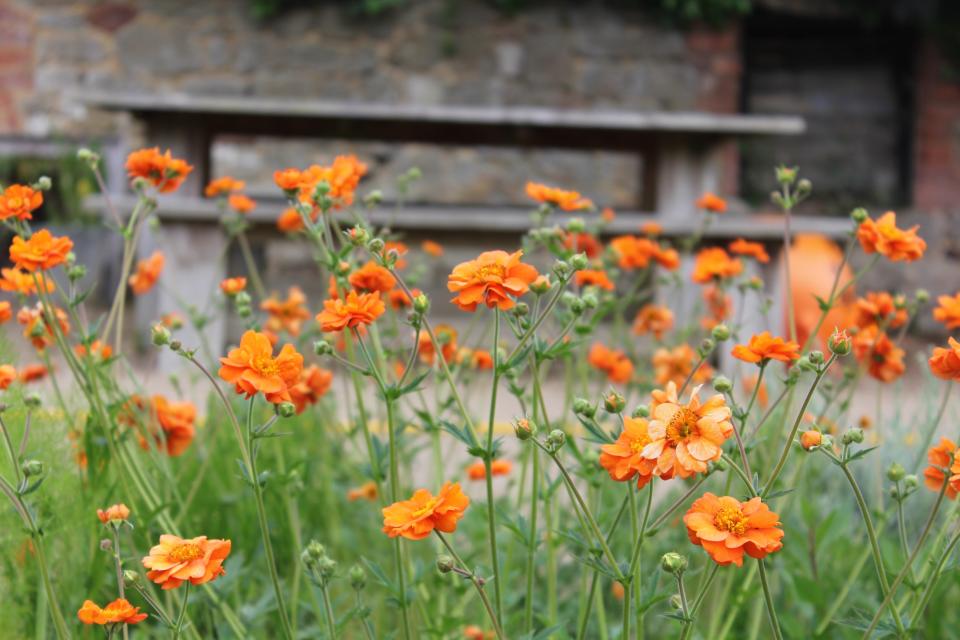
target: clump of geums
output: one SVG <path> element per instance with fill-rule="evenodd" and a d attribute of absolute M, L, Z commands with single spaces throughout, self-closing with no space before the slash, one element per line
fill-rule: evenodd
<path fill-rule="evenodd" d="M 267 633 L 291 639 L 316 624 L 331 638 L 388 631 L 407 640 L 426 634 L 500 638 L 562 633 L 580 638 L 651 630 L 662 635 L 679 622 L 681 638 L 718 630 L 716 611 L 729 611 L 725 634 L 749 607 L 764 608 L 773 638 L 783 637 L 777 605 L 797 597 L 784 573 L 799 554 L 778 552 L 810 536 L 792 527 L 791 500 L 811 500 L 821 490 L 867 540 L 859 567 L 871 559 L 880 580 L 861 589 L 861 604 L 845 602 L 858 575 L 840 558 L 819 568 L 821 575 L 841 563 L 852 581 L 831 603 L 802 602 L 821 637 L 843 612 L 870 602 L 866 637 L 881 624 L 902 637 L 923 618 L 959 537 L 930 533 L 942 504 L 960 493 L 960 447 L 935 432 L 960 373 L 960 343 L 952 336 L 928 357 L 929 371 L 944 384 L 942 401 L 918 437 L 929 463 L 922 473 L 933 505 L 922 532 L 911 533 L 903 505 L 923 500 L 917 466 L 901 459 L 886 468 L 887 491 L 862 489 L 857 463 L 889 439 L 879 419 L 853 426 L 847 409 L 863 375 L 887 386 L 908 370 L 904 334 L 931 297 L 927 292 L 855 291 L 856 282 L 873 263 L 919 261 L 927 248 L 916 227 L 900 229 L 893 211 L 877 217 L 856 209 L 848 242 L 815 298 L 795 297 L 789 273 L 808 270 L 802 250 L 785 259 L 784 323 L 774 321 L 762 276 L 776 246 L 743 238 L 706 243 L 710 225 L 736 207 L 712 192 L 696 200 L 702 222 L 690 237 L 672 237 L 654 220 L 604 241 L 617 215 L 576 191 L 528 182 L 533 224 L 519 248 L 483 250 L 474 258 L 448 264 L 444 246 L 430 238 L 410 247 L 393 230 L 371 224 L 367 213 L 384 200 L 383 192 L 359 193 L 368 166 L 353 156 L 273 174 L 287 205 L 276 225 L 292 241 L 306 244 L 319 269 L 325 295 L 313 300 L 308 282 L 269 292 L 247 235 L 257 203 L 247 195 L 245 181 L 223 175 L 205 185 L 243 265 L 212 286 L 211 297 L 160 310 L 149 337 L 216 390 L 205 418 L 192 402 L 123 383 L 125 295 L 150 296 L 164 283 L 165 251 L 138 256 L 138 234 L 155 223 L 161 197 L 180 189 L 193 167 L 155 147 L 132 152 L 125 164 L 138 205 L 126 218 L 109 211 L 124 243 L 120 279 L 103 322 L 89 323 L 84 309 L 86 269 L 76 261 L 71 238 L 31 227 L 52 181 L 9 185 L 0 190 L 0 221 L 11 230 L 10 267 L 0 269 L 0 323 L 15 317 L 39 363 L 0 363 L 0 388 L 9 392 L 50 379 L 77 464 L 93 490 L 124 491 L 143 528 L 160 536 L 141 561 L 145 575 L 128 568 L 134 513 L 122 502 L 97 510 L 113 583 L 82 603 L 77 619 L 115 636 L 140 623 L 166 625 L 175 636 L 219 634 L 222 625 L 238 638 Z M 28 502 L 50 472 L 29 450 L 30 423 L 40 397 L 27 394 L 20 447 L 0 420 L 13 475 L 3 487 L 30 538 L 26 562 L 37 563 L 55 635 L 70 637 L 44 548 L 43 511 Z M 773 201 L 788 217 L 812 192 L 795 168 L 778 167 Z M 878 539 L 890 529 L 866 501 L 887 496 L 896 503 L 902 555 L 893 559 Z M 960 328 L 960 293 L 939 295 L 932 316 L 950 332 Z M 208 344 L 203 333 L 219 313 L 239 320 L 229 348 Z M 520 451 L 501 437 L 502 393 L 510 393 L 521 413 L 510 423 Z M 188 509 L 199 491 L 231 496 L 216 516 Z M 646 601 L 661 580 L 648 558 L 656 558 L 676 589 Z M 414 168 L 398 178 L 395 192 L 403 199 L 423 176 Z M 451 299 L 431 300 L 423 291 L 442 273 Z M 224 581 L 231 538 L 241 540 L 245 553 Z M 324 540 L 297 547 L 308 521 L 324 530 Z M 247 504 L 255 512 L 259 538 L 236 519 Z M 859 245 L 869 263 L 854 275 L 845 263 Z M 182 537 L 172 532 L 223 530 L 230 538 Z M 98 154 L 83 149 L 78 156 L 101 179 Z M 219 459 L 237 459 L 234 475 L 213 472 Z M 565 391 L 555 398 L 543 390 L 558 374 Z M 60 393 L 65 375 L 84 403 Z M 567 598 L 565 583 L 581 585 L 586 597 Z M 824 460 L 842 470 L 837 478 L 819 472 Z M 820 483 L 849 484 L 850 498 Z M 192 586 L 207 591 L 188 608 Z M 362 561 L 345 571 L 334 557 Z M 353 519 L 348 531 L 335 524 L 347 512 Z"/>

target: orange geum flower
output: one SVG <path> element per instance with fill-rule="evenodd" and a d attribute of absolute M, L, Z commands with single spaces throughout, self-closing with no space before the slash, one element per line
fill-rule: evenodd
<path fill-rule="evenodd" d="M 376 500 L 378 496 L 377 484 L 373 481 L 368 481 L 362 485 L 348 490 L 346 498 L 352 502 L 362 499 L 370 501 Z"/>
<path fill-rule="evenodd" d="M 306 177 L 301 170 L 294 168 L 288 168 L 281 170 L 274 171 L 274 182 L 278 187 L 287 192 L 295 192 L 299 190 L 306 179 Z"/>
<path fill-rule="evenodd" d="M 491 476 L 504 476 L 509 474 L 512 468 L 512 464 L 509 460 L 501 459 L 496 459 L 491 461 Z M 479 461 L 469 466 L 467 470 L 467 474 L 470 480 L 477 481 L 486 479 L 486 469 L 483 462 Z"/>
<path fill-rule="evenodd" d="M 766 331 L 752 336 L 747 344 L 736 345 L 731 352 L 734 357 L 743 361 L 762 365 L 771 360 L 789 363 L 799 358 L 800 345 L 792 341 L 786 341 L 779 337 L 772 336 L 770 332 Z"/>
<path fill-rule="evenodd" d="M 627 481 L 636 476 L 638 488 L 645 486 L 655 474 L 656 466 L 656 461 L 642 457 L 642 451 L 651 441 L 648 431 L 648 421 L 643 418 L 624 417 L 624 427 L 620 434 L 615 442 L 601 446 L 601 452 L 599 460 L 601 466 L 606 469 L 612 479 L 619 482 Z M 667 474 L 673 474 L 671 469 Z"/>
<path fill-rule="evenodd" d="M 316 318 L 324 332 L 339 332 L 346 328 L 356 328 L 373 323 L 386 309 L 379 292 L 359 294 L 355 291 L 348 291 L 345 299 L 329 299 L 324 302 L 324 310 L 318 314 Z"/>
<path fill-rule="evenodd" d="M 955 499 L 960 489 L 960 463 L 957 446 L 951 439 L 943 437 L 940 442 L 929 449 L 928 454 L 929 465 L 924 472 L 925 487 L 938 493 L 943 487 L 944 482 L 948 481 L 945 496 L 951 500 Z M 943 470 L 948 470 L 951 474 L 948 480 Z"/>
<path fill-rule="evenodd" d="M 708 462 L 718 460 L 722 455 L 722 445 L 732 434 L 731 411 L 721 394 L 716 394 L 701 403 L 698 396 L 699 387 L 693 390 L 687 404 L 681 404 L 677 394 L 677 386 L 671 381 L 664 390 L 652 391 L 651 419 L 647 430 L 652 441 L 641 450 L 643 457 L 657 461 L 657 474 L 663 476 L 673 473 L 683 478 L 706 471 Z"/>
<path fill-rule="evenodd" d="M 50 269 L 66 262 L 68 255 L 74 246 L 71 239 L 67 237 L 55 237 L 46 229 L 42 229 L 34 233 L 27 241 L 18 235 L 14 237 L 9 249 L 9 257 L 16 267 L 31 272 Z"/>
<path fill-rule="evenodd" d="M 701 250 L 696 256 L 692 276 L 693 283 L 704 284 L 738 275 L 743 271 L 743 264 L 739 259 L 731 257 L 722 247 L 712 247 Z"/>
<path fill-rule="evenodd" d="M 443 256 L 444 252 L 443 246 L 436 242 L 431 240 L 424 240 L 421 244 L 421 249 L 427 254 L 436 258 Z"/>
<path fill-rule="evenodd" d="M 603 245 L 593 234 L 581 232 L 575 233 L 566 233 L 563 238 L 563 247 L 576 253 L 584 253 L 590 259 L 594 259 L 600 256 L 603 251 Z"/>
<path fill-rule="evenodd" d="M 41 350 L 53 344 L 55 340 L 54 329 L 49 323 L 40 303 L 33 307 L 22 307 L 17 315 L 17 322 L 24 326 L 23 336 L 31 341 L 36 349 Z M 54 314 L 61 331 L 64 335 L 69 334 L 70 326 L 67 314 L 62 309 L 54 307 Z"/>
<path fill-rule="evenodd" d="M 743 238 L 738 238 L 729 245 L 729 249 L 731 253 L 754 258 L 761 263 L 768 263 L 770 258 L 763 244 L 758 242 L 750 242 Z"/>
<path fill-rule="evenodd" d="M 236 277 L 232 277 L 222 280 L 220 284 L 220 288 L 223 293 L 228 296 L 234 296 L 245 290 L 247 283 L 247 278 L 240 276 Z"/>
<path fill-rule="evenodd" d="M 611 248 L 618 259 L 618 265 L 623 269 L 627 270 L 642 269 L 648 267 L 652 258 L 659 252 L 659 245 L 647 238 L 639 238 L 635 236 L 626 235 L 614 238 L 610 243 Z"/>
<path fill-rule="evenodd" d="M 310 318 L 310 313 L 305 305 L 306 297 L 298 286 L 289 287 L 287 299 L 282 301 L 275 295 L 261 302 L 260 308 L 268 313 L 268 318 L 265 326 L 267 330 L 275 333 L 285 331 L 295 337 L 300 334 L 303 322 Z"/>
<path fill-rule="evenodd" d="M 711 192 L 705 192 L 696 202 L 696 206 L 700 209 L 714 213 L 724 213 L 727 209 L 727 202 L 719 196 Z"/>
<path fill-rule="evenodd" d="M 361 292 L 365 291 L 370 292 L 375 291 L 386 293 L 393 289 L 396 285 L 396 279 L 389 270 L 379 265 L 372 261 L 369 261 L 360 268 L 351 273 L 348 280 L 351 286 Z"/>
<path fill-rule="evenodd" d="M 224 176 L 213 180 L 204 188 L 204 195 L 209 198 L 221 196 L 243 190 L 247 184 L 244 181 L 236 179 L 230 176 Z"/>
<path fill-rule="evenodd" d="M 42 192 L 20 184 L 12 184 L 0 193 L 0 220 L 15 218 L 22 220 L 32 220 L 32 212 L 40 207 L 43 203 L 43 196 Z"/>
<path fill-rule="evenodd" d="M 800 439 L 801 446 L 806 450 L 811 450 L 821 445 L 822 441 L 822 435 L 820 431 L 813 429 L 802 432 Z"/>
<path fill-rule="evenodd" d="M 709 315 L 701 319 L 701 324 L 706 330 L 711 330 L 718 324 L 724 321 L 732 313 L 732 300 L 730 296 L 725 293 L 723 287 L 711 284 L 703 287 L 703 298 L 706 304 Z"/>
<path fill-rule="evenodd" d="M 436 326 L 434 333 L 438 342 L 440 343 L 441 354 L 445 362 L 449 363 L 453 361 L 457 353 L 457 332 L 452 326 L 445 324 L 441 324 Z M 436 350 L 428 332 L 421 329 L 418 333 L 417 337 L 418 343 L 418 355 L 421 362 L 429 365 L 433 365 L 436 355 Z"/>
<path fill-rule="evenodd" d="M 0 390 L 6 390 L 13 382 L 17 380 L 17 373 L 15 367 L 10 364 L 0 365 Z"/>
<path fill-rule="evenodd" d="M 671 248 L 665 248 L 655 243 L 652 257 L 661 267 L 670 271 L 676 270 L 680 265 L 680 256 L 678 250 Z"/>
<path fill-rule="evenodd" d="M 292 403 L 296 409 L 296 413 L 300 414 L 309 406 L 318 402 L 321 397 L 326 394 L 332 384 L 333 372 L 314 365 L 302 369 L 298 382 L 289 388 Z"/>
<path fill-rule="evenodd" d="M 129 154 L 125 165 L 130 179 L 139 178 L 145 180 L 154 186 L 160 193 L 168 193 L 177 189 L 191 172 L 193 167 L 181 159 L 173 158 L 169 149 L 162 155 L 157 147 L 134 151 Z"/>
<path fill-rule="evenodd" d="M 476 349 L 471 352 L 470 357 L 471 366 L 480 370 L 489 370 L 493 368 L 494 362 L 492 354 L 488 351 L 480 349 Z"/>
<path fill-rule="evenodd" d="M 303 218 L 297 210 L 291 207 L 284 210 L 278 218 L 276 223 L 279 231 L 287 233 L 291 233 L 303 230 L 305 228 Z M 311 214 L 311 218 L 315 219 L 319 216 Z"/>
<path fill-rule="evenodd" d="M 74 350 L 78 357 L 82 359 L 88 356 L 88 355 L 94 359 L 102 361 L 107 360 L 112 356 L 112 347 L 108 344 L 106 344 L 99 340 L 94 340 L 88 347 L 83 344 L 79 344 L 75 345 Z"/>
<path fill-rule="evenodd" d="M 37 293 L 37 284 L 38 280 L 46 293 L 52 293 L 57 289 L 53 278 L 47 278 L 41 273 L 36 274 L 38 279 L 34 280 L 34 274 L 22 270 L 18 268 L 4 268 L 0 270 L 0 290 L 18 293 L 22 295 L 32 295 Z"/>
<path fill-rule="evenodd" d="M 757 496 L 743 503 L 730 496 L 717 496 L 708 492 L 694 502 L 683 518 L 690 541 L 703 547 L 715 562 L 721 565 L 735 564 L 742 567 L 744 552 L 751 557 L 759 559 L 782 548 L 783 530 L 779 528 L 779 516 L 773 512 Z"/>
<path fill-rule="evenodd" d="M 865 297 L 856 300 L 856 317 L 855 324 L 862 328 L 877 324 L 889 329 L 897 328 L 904 325 L 908 319 L 908 314 L 904 304 L 900 303 L 886 291 L 868 292 Z"/>
<path fill-rule="evenodd" d="M 609 291 L 613 291 L 615 287 L 614 283 L 610 280 L 606 272 L 601 269 L 584 269 L 576 272 L 574 276 L 574 281 L 576 285 L 581 287 L 594 286 Z"/>
<path fill-rule="evenodd" d="M 172 457 L 178 456 L 185 452 L 191 443 L 195 435 L 196 406 L 189 401 L 177 402 L 170 402 L 162 395 L 155 395 L 152 399 L 152 408 L 162 432 L 167 454 Z"/>
<path fill-rule="evenodd" d="M 130 276 L 128 282 L 134 294 L 138 295 L 142 295 L 150 291 L 155 285 L 161 273 L 165 263 L 165 258 L 162 252 L 156 250 L 149 258 L 139 261 L 134 274 Z"/>
<path fill-rule="evenodd" d="M 456 528 L 458 519 L 462 518 L 471 500 L 462 492 L 459 483 L 446 482 L 435 497 L 426 489 L 418 489 L 410 499 L 396 502 L 382 509 L 384 520 L 383 532 L 392 538 L 401 536 L 411 540 L 419 540 L 427 537 L 435 530 L 445 533 L 452 533 Z"/>
<path fill-rule="evenodd" d="M 593 207 L 593 203 L 588 199 L 584 198 L 579 192 L 564 190 L 532 182 L 528 182 L 525 188 L 527 196 L 537 202 L 553 205 L 565 211 L 574 211 L 591 208 Z"/>
<path fill-rule="evenodd" d="M 621 384 L 627 383 L 631 380 L 634 370 L 633 364 L 623 351 L 611 349 L 596 341 L 592 346 L 588 354 L 588 363 L 595 368 L 605 373 L 609 381 Z"/>
<path fill-rule="evenodd" d="M 110 506 L 106 509 L 97 509 L 97 516 L 101 523 L 106 524 L 110 522 L 119 522 L 127 520 L 130 515 L 130 510 L 124 503 L 119 503 Z"/>
<path fill-rule="evenodd" d="M 273 346 L 266 334 L 248 330 L 242 336 L 239 347 L 231 350 L 226 357 L 220 359 L 219 377 L 234 385 L 237 393 L 244 394 L 249 398 L 259 392 L 263 393 L 268 401 L 274 403 L 291 401 L 289 387 L 298 382 L 303 366 L 303 356 L 290 344 L 285 344 L 275 358 L 273 354 Z"/>
<path fill-rule="evenodd" d="M 875 221 L 868 217 L 858 226 L 857 237 L 865 253 L 869 254 L 878 253 L 893 261 L 914 261 L 922 257 L 927 245 L 925 241 L 917 235 L 918 224 L 907 230 L 899 229 L 896 225 L 896 213 L 889 211 Z"/>
<path fill-rule="evenodd" d="M 147 618 L 148 614 L 139 612 L 139 607 L 135 607 L 125 599 L 119 598 L 109 603 L 106 607 L 102 608 L 91 600 L 85 600 L 78 612 L 78 617 L 84 624 L 91 625 L 137 624 Z"/>
<path fill-rule="evenodd" d="M 256 201 L 244 194 L 234 193 L 229 196 L 227 201 L 230 208 L 240 214 L 246 214 L 252 212 L 256 207 Z"/>
<path fill-rule="evenodd" d="M 647 236 L 654 237 L 658 236 L 662 234 L 664 230 L 662 225 L 656 222 L 651 221 L 641 224 L 640 229 L 641 233 Z"/>
<path fill-rule="evenodd" d="M 19 375 L 20 377 L 20 381 L 24 384 L 41 380 L 49 373 L 48 369 L 44 364 L 38 363 L 29 364 L 22 368 Z"/>
<path fill-rule="evenodd" d="M 948 347 L 934 347 L 933 354 L 929 360 L 929 365 L 933 374 L 938 377 L 947 380 L 960 381 L 960 343 L 952 337 L 948 337 Z"/>
<path fill-rule="evenodd" d="M 457 264 L 448 278 L 448 290 L 457 293 L 452 300 L 461 310 L 473 312 L 481 302 L 490 308 L 496 307 L 503 311 L 511 309 L 515 304 L 513 298 L 518 298 L 527 292 L 538 276 L 536 269 L 532 266 L 521 262 L 522 251 L 517 251 L 511 254 L 501 250 L 482 252 L 476 259 Z"/>
<path fill-rule="evenodd" d="M 205 535 L 186 540 L 172 534 L 161 534 L 159 544 L 150 549 L 150 554 L 142 559 L 143 566 L 148 569 L 147 578 L 160 585 L 163 590 L 175 589 L 188 580 L 193 585 L 205 584 L 225 574 L 223 563 L 231 551 L 231 540 L 208 539 Z"/>
<path fill-rule="evenodd" d="M 696 356 L 694 349 L 689 344 L 682 344 L 670 349 L 663 347 L 655 351 L 652 360 L 656 385 L 665 386 L 671 381 L 678 385 L 682 385 L 693 369 Z M 713 377 L 713 369 L 704 362 L 693 375 L 692 382 L 704 382 Z"/>
<path fill-rule="evenodd" d="M 652 334 L 657 340 L 661 340 L 664 334 L 672 328 L 674 324 L 674 314 L 668 307 L 654 304 L 647 304 L 639 310 L 633 324 L 633 332 L 638 335 Z"/>
<path fill-rule="evenodd" d="M 932 315 L 935 320 L 944 324 L 948 330 L 960 328 L 960 291 L 953 296 L 943 295 L 938 297 L 939 306 L 933 309 Z M 3 282 L 0 282 L 1 287 Z"/>
<path fill-rule="evenodd" d="M 853 340 L 853 352 L 858 360 L 867 364 L 869 374 L 876 379 L 885 382 L 891 382 L 905 372 L 905 365 L 903 361 L 904 351 L 895 345 L 888 335 L 876 325 L 871 325 L 859 331 Z"/>
<path fill-rule="evenodd" d="M 8 301 L 0 301 L 0 324 L 6 323 L 8 321 L 13 318 L 12 304 Z"/>
<path fill-rule="evenodd" d="M 408 308 L 412 305 L 412 300 L 403 289 L 396 288 L 388 291 L 388 300 L 390 307 L 394 310 L 400 310 Z M 418 289 L 414 289 L 410 291 L 415 297 L 421 293 Z"/>

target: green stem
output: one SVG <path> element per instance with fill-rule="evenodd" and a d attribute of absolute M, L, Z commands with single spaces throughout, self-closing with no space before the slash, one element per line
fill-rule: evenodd
<path fill-rule="evenodd" d="M 494 424 L 499 384 L 500 372 L 499 345 L 501 320 L 499 309 L 494 309 L 493 358 L 494 362 L 490 403 L 487 428 L 486 451 L 484 456 L 485 476 L 487 503 L 488 536 L 494 583 L 494 593 L 497 617 L 497 624 L 502 625 L 503 612 L 501 578 L 496 531 L 496 519 L 492 472 Z"/>
<path fill-rule="evenodd" d="M 266 291 L 257 266 L 248 240 L 245 231 L 241 230 L 236 235 L 243 259 L 248 273 L 257 295 L 261 301 L 265 300 L 267 296 Z"/>
<path fill-rule="evenodd" d="M 775 640 L 782 640 L 782 636 L 772 597 L 771 590 L 768 582 L 763 559 L 758 559 L 757 561 L 762 588 L 764 596 L 764 600 L 768 616 L 774 636 Z"/>
<path fill-rule="evenodd" d="M 335 640 L 338 636 L 336 630 L 335 619 L 326 581 L 322 581 L 321 584 L 321 590 L 325 613 L 328 635 L 331 640 Z"/>
<path fill-rule="evenodd" d="M 711 585 L 721 566 L 714 563 L 696 598 L 690 608 L 688 615 L 689 621 L 684 624 L 680 640 L 686 640 L 693 627 L 694 617 L 708 592 Z"/>
<path fill-rule="evenodd" d="M 184 592 L 179 613 L 176 622 L 173 635 L 174 640 L 178 640 L 180 638 L 187 608 L 189 597 L 191 582 L 185 582 Z"/>
<path fill-rule="evenodd" d="M 952 538 L 942 554 L 926 584 L 925 589 L 916 605 L 910 614 L 910 621 L 916 621 L 926 608 L 933 593 L 935 587 L 939 580 L 943 568 L 960 539 L 960 530 L 952 537 Z"/>
<path fill-rule="evenodd" d="M 495 631 L 496 635 L 499 640 L 504 640 L 504 636 L 498 619 L 485 592 L 482 581 L 472 572 L 468 570 L 466 565 L 441 532 L 435 529 L 434 532 L 454 559 L 458 566 L 468 577 L 471 581 L 481 600 Z"/>

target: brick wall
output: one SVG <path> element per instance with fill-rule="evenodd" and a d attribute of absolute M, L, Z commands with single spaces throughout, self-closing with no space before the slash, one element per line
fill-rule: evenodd
<path fill-rule="evenodd" d="M 915 112 L 913 198 L 915 207 L 922 210 L 960 209 L 960 79 L 956 76 L 957 71 L 949 69 L 932 42 L 923 43 L 918 59 Z"/>
<path fill-rule="evenodd" d="M 18 133 L 21 129 L 23 120 L 21 114 L 23 98 L 30 94 L 33 86 L 33 18 L 30 13 L 13 5 L 0 1 L 0 134 Z"/>

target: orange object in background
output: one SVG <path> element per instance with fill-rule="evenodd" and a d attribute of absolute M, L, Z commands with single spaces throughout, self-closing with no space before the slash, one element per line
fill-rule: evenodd
<path fill-rule="evenodd" d="M 815 329 L 822 312 L 817 297 L 826 300 L 830 293 L 837 271 L 843 260 L 843 250 L 835 243 L 822 235 L 807 234 L 796 237 L 789 251 L 792 295 L 797 328 L 797 342 L 802 346 Z M 810 348 L 825 348 L 827 340 L 835 327 L 844 328 L 850 324 L 855 308 L 855 292 L 852 286 L 835 304 L 825 318 L 818 331 L 819 344 L 812 343 Z M 845 265 L 837 285 L 839 291 L 853 278 L 853 272 L 849 265 Z M 784 336 L 789 335 L 788 310 L 784 307 Z"/>

